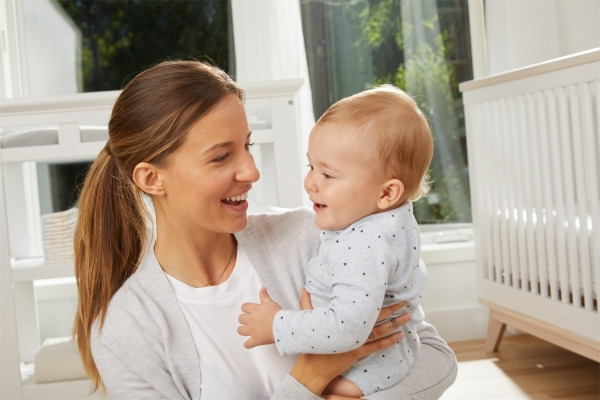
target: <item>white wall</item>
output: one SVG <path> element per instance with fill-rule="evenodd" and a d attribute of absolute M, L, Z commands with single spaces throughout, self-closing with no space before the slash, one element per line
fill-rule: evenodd
<path fill-rule="evenodd" d="M 600 46 L 600 1 L 596 0 L 485 0 L 485 26 L 487 33 L 487 56 L 488 74 L 492 75 L 595 48 Z"/>
<path fill-rule="evenodd" d="M 488 310 L 479 304 L 477 298 L 477 279 L 474 250 L 474 244 L 472 240 L 467 242 L 447 244 L 423 244 L 422 249 L 422 257 L 427 266 L 428 275 L 422 303 L 426 320 L 434 325 L 442 337 L 449 342 L 477 339 L 485 337 L 487 326 Z M 427 234 L 423 238 L 427 240 Z"/>

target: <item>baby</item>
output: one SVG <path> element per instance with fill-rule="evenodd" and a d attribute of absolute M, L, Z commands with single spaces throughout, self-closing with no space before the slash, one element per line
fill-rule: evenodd
<path fill-rule="evenodd" d="M 309 171 L 303 183 L 316 213 L 316 226 L 322 230 L 319 254 L 308 264 L 306 284 L 314 309 L 305 311 L 283 310 L 275 303 L 262 303 L 252 311 L 247 323 L 250 332 L 246 347 L 274 343 L 281 355 L 304 353 L 332 353 L 349 351 L 361 345 L 367 340 L 382 307 L 405 301 L 407 305 L 391 317 L 407 312 L 411 314 L 411 320 L 399 328 L 405 336 L 397 344 L 360 360 L 329 385 L 324 393 L 353 397 L 365 396 L 394 385 L 406 375 L 420 346 L 415 326 L 424 319 L 420 304 L 427 270 L 420 257 L 420 234 L 411 203 L 427 193 L 426 174 L 433 154 L 433 140 L 427 121 L 415 102 L 408 94 L 391 85 L 383 85 L 343 99 L 331 106 L 317 122 L 310 135 L 308 149 Z"/>

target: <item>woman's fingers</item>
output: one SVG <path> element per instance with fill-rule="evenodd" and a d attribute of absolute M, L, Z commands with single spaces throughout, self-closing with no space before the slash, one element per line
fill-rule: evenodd
<path fill-rule="evenodd" d="M 374 326 L 372 331 L 367 340 L 368 341 L 372 341 L 372 340 L 385 337 L 389 335 L 399 327 L 410 320 L 411 318 L 410 314 L 406 313 Z"/>
<path fill-rule="evenodd" d="M 402 332 L 398 332 L 391 335 L 368 342 L 358 348 L 348 352 L 332 354 L 316 354 L 304 353 L 300 354 L 296 363 L 290 374 L 315 394 L 320 395 L 330 381 L 337 376 L 346 370 L 359 359 L 390 346 L 402 339 Z"/>
<path fill-rule="evenodd" d="M 383 307 L 380 312 L 377 319 L 377 323 L 386 319 L 400 309 L 406 305 L 406 302 L 402 302 L 391 305 L 392 306 Z"/>
<path fill-rule="evenodd" d="M 411 317 L 410 314 L 406 313 L 391 319 L 385 321 L 388 317 L 396 312 L 405 306 L 407 302 L 401 302 L 389 306 L 383 307 L 378 316 L 376 324 L 368 337 L 367 342 L 387 336 L 394 331 L 400 326 L 409 321 Z"/>
<path fill-rule="evenodd" d="M 386 336 L 375 339 L 368 340 L 364 345 L 355 350 L 358 354 L 358 359 L 388 347 L 400 341 L 403 337 L 403 332 L 396 332 L 396 333 Z"/>

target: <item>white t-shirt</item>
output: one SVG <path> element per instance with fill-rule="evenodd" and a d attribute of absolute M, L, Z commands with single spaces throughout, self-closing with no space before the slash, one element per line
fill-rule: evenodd
<path fill-rule="evenodd" d="M 247 337 L 240 336 L 236 331 L 239 325 L 238 318 L 241 313 L 241 305 L 246 302 L 259 302 L 258 294 L 262 284 L 255 270 L 242 248 L 238 247 L 237 261 L 234 269 L 228 280 L 220 285 L 201 288 L 193 288 L 166 274 L 175 293 L 190 329 L 199 354 L 202 379 L 201 388 L 201 399 L 266 399 L 271 394 L 289 372 L 296 361 L 296 356 L 280 357 L 274 344 L 247 349 L 242 346 Z M 225 343 L 231 344 L 226 348 Z"/>

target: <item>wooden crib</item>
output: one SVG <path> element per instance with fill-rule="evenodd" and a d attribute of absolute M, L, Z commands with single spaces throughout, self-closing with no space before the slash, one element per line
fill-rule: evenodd
<path fill-rule="evenodd" d="M 479 301 L 490 309 L 487 345 L 488 352 L 498 350 L 506 324 L 600 362 L 600 318 L 598 310 L 598 294 L 600 290 L 600 138 L 600 48 L 499 75 L 461 84 L 465 110 L 478 275 Z"/>

